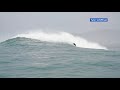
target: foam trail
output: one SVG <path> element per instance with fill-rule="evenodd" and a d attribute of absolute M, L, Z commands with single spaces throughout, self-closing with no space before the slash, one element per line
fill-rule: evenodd
<path fill-rule="evenodd" d="M 73 43 L 76 43 L 76 46 L 81 48 L 85 48 L 98 49 L 102 49 L 107 50 L 107 48 L 103 46 L 98 44 L 99 43 L 91 42 L 90 42 L 83 38 L 78 36 L 75 36 L 69 33 L 65 32 L 50 33 L 46 32 L 38 31 L 40 32 L 31 32 L 24 34 L 20 34 L 14 37 L 23 37 L 27 38 L 36 39 L 41 41 L 52 42 L 61 43 L 65 43 L 73 45 Z"/>

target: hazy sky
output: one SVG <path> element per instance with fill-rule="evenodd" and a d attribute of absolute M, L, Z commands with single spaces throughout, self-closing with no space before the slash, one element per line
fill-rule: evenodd
<path fill-rule="evenodd" d="M 23 33 L 30 30 L 34 30 L 45 29 L 50 30 L 63 31 L 75 33 L 82 33 L 95 30 L 117 29 L 120 29 L 120 12 L 0 12 L 0 40 L 3 40 L 13 36 L 20 33 Z M 90 20 L 89 19 L 93 17 L 104 18 L 108 18 L 108 22 L 90 22 Z"/>

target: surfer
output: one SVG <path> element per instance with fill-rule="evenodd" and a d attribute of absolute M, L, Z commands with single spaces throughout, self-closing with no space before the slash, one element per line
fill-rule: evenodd
<path fill-rule="evenodd" d="M 73 43 L 74 46 L 77 46 L 75 45 L 77 44 Z"/>

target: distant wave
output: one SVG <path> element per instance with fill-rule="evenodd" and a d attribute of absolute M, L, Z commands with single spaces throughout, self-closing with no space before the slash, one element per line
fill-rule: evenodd
<path fill-rule="evenodd" d="M 13 38 L 22 37 L 26 38 L 35 39 L 42 41 L 50 42 L 59 43 L 66 43 L 72 45 L 73 45 L 74 42 L 76 45 L 76 47 L 85 48 L 97 49 L 101 49 L 108 50 L 106 47 L 94 42 L 87 41 L 87 40 L 81 37 L 73 35 L 69 33 L 65 32 L 53 32 L 55 33 L 51 32 L 53 33 L 40 31 L 38 32 L 31 32 L 24 34 L 19 34 L 13 37 Z"/>

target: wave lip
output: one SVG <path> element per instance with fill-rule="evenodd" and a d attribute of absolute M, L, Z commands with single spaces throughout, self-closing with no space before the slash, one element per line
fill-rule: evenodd
<path fill-rule="evenodd" d="M 31 32 L 24 34 L 19 34 L 12 38 L 21 37 L 33 39 L 36 39 L 42 41 L 50 42 L 59 43 L 66 43 L 72 45 L 73 45 L 74 42 L 76 45 L 76 47 L 84 48 L 97 49 L 101 49 L 108 50 L 106 47 L 94 42 L 90 42 L 83 38 L 78 36 L 75 36 L 69 33 L 65 32 L 61 32 L 51 33 L 45 32 L 39 31 L 41 32 Z"/>

